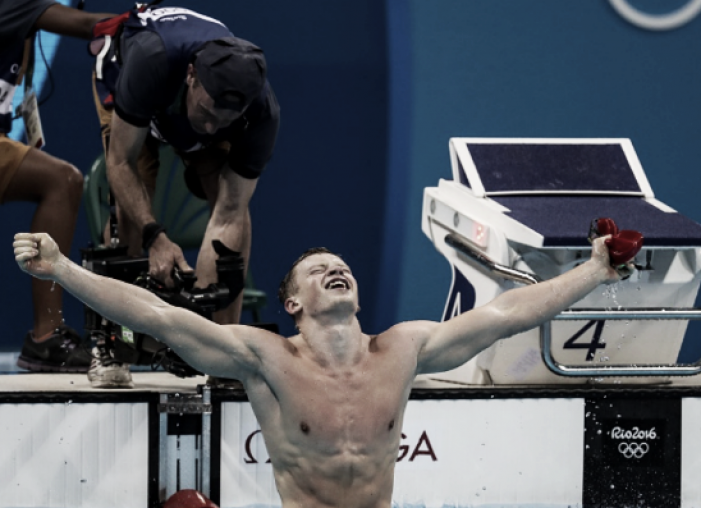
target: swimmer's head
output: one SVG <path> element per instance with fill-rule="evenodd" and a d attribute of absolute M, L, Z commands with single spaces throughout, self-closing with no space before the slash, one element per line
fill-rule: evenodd
<path fill-rule="evenodd" d="M 350 269 L 340 256 L 323 247 L 308 249 L 294 262 L 291 268 L 282 281 L 278 291 L 278 298 L 295 322 L 304 308 L 313 313 L 317 311 L 326 312 L 332 309 L 346 308 L 355 314 L 359 309 L 357 302 L 357 284 Z"/>

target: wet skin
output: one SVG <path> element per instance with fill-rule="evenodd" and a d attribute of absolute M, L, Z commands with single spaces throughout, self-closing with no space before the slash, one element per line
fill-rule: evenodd
<path fill-rule="evenodd" d="M 197 370 L 216 376 L 239 378 L 244 384 L 267 445 L 283 508 L 390 508 L 395 467 L 405 409 L 414 375 L 451 370 L 461 365 L 498 340 L 532 328 L 562 312 L 602 283 L 619 281 L 619 274 L 611 267 L 603 237 L 594 241 L 591 259 L 560 276 L 538 284 L 506 292 L 489 303 L 442 323 L 415 321 L 401 323 L 375 337 L 362 333 L 356 314 L 359 308 L 356 282 L 346 264 L 333 254 L 315 254 L 306 258 L 294 268 L 293 289 L 284 303 L 285 310 L 294 317 L 300 333 L 288 339 L 261 329 L 238 325 L 220 326 L 193 313 L 170 306 L 146 290 L 88 272 L 62 256 L 49 235 L 20 233 L 14 238 L 15 257 L 21 268 L 38 278 L 54 280 L 106 318 L 162 340 Z"/>
<path fill-rule="evenodd" d="M 361 336 L 361 347 L 350 362 L 342 366 L 321 362 L 301 335 L 292 337 L 282 352 L 267 356 L 264 371 L 244 380 L 245 385 L 262 430 L 274 469 L 277 484 L 285 507 L 349 506 L 390 507 L 395 463 L 397 457 L 404 411 L 416 369 L 416 351 L 391 330 L 377 337 Z"/>
<path fill-rule="evenodd" d="M 404 412 L 417 366 L 417 347 L 398 332 L 402 327 L 396 327 L 378 336 L 363 335 L 355 317 L 358 307 L 357 286 L 350 270 L 342 260 L 330 254 L 318 254 L 306 259 L 295 268 L 296 290 L 285 306 L 296 317 L 302 333 L 288 339 L 270 337 L 270 348 L 265 348 L 262 370 L 243 379 L 270 453 L 278 489 L 286 507 L 389 507 Z"/>

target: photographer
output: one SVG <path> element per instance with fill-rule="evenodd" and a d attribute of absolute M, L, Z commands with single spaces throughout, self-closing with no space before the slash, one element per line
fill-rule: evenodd
<path fill-rule="evenodd" d="M 136 9 L 96 28 L 91 46 L 96 57 L 95 100 L 105 145 L 108 179 L 116 202 L 120 244 L 127 244 L 129 256 L 140 256 L 144 250 L 148 252 L 150 274 L 172 287 L 171 274 L 174 266 L 185 272 L 192 270 L 185 260 L 181 248 L 170 240 L 166 230 L 156 222 L 151 206 L 158 168 L 158 149 L 161 142 L 169 143 L 186 164 L 185 180 L 193 195 L 209 201 L 211 213 L 196 265 L 197 290 L 217 282 L 216 262 L 221 255 L 214 250 L 213 243 L 218 240 L 226 252 L 242 256 L 247 267 L 251 241 L 251 221 L 248 207 L 258 181 L 273 152 L 279 124 L 279 108 L 271 86 L 266 78 L 266 61 L 262 50 L 250 42 L 237 38 L 219 21 L 199 13 L 179 8 Z M 114 360 L 106 348 L 99 348 L 98 361 L 88 374 L 94 387 L 130 384 L 128 367 Z M 214 316 L 214 320 L 221 324 L 237 323 L 241 317 L 241 296 Z"/>

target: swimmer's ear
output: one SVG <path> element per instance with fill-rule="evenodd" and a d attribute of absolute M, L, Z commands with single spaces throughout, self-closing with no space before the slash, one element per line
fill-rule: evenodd
<path fill-rule="evenodd" d="M 301 311 L 301 304 L 297 298 L 293 297 L 288 297 L 285 301 L 284 305 L 285 309 L 289 314 L 294 316 L 296 314 Z"/>

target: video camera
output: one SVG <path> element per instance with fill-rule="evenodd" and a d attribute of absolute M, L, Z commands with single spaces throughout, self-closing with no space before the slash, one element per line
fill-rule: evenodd
<path fill-rule="evenodd" d="M 113 246 L 81 249 L 83 267 L 94 273 L 139 286 L 148 290 L 169 304 L 187 309 L 208 319 L 212 319 L 212 313 L 226 307 L 234 301 L 243 290 L 245 282 L 245 268 L 244 261 L 240 254 L 227 248 L 219 240 L 213 240 L 213 246 L 218 256 L 216 263 L 218 282 L 205 288 L 195 288 L 196 276 L 192 273 L 186 273 L 175 269 L 173 274 L 174 288 L 167 288 L 165 284 L 149 275 L 148 257 L 128 257 L 126 246 Z M 91 340 L 108 348 L 116 361 L 136 365 L 150 365 L 154 370 L 159 367 L 180 377 L 189 377 L 203 374 L 184 362 L 169 346 L 148 335 L 136 332 L 108 320 L 90 308 L 85 306 L 85 329 Z"/>

